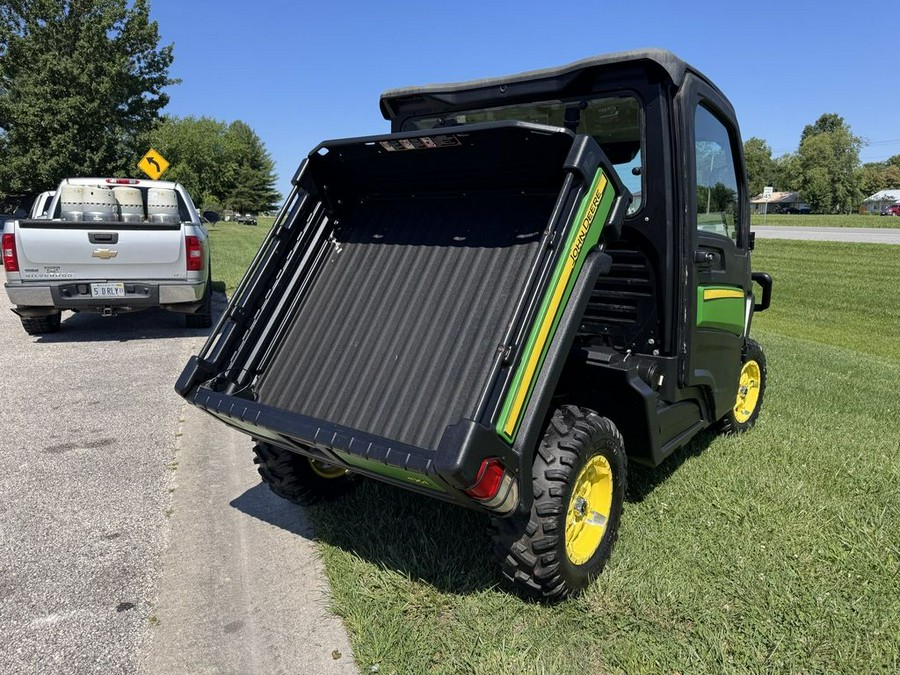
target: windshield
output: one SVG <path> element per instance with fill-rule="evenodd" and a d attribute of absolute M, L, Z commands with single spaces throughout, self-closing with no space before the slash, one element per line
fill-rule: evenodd
<path fill-rule="evenodd" d="M 641 176 L 642 158 L 642 111 L 638 100 L 633 96 L 616 96 L 564 102 L 554 101 L 523 104 L 452 113 L 436 116 L 413 118 L 404 123 L 403 131 L 425 130 L 450 127 L 459 125 L 514 120 L 567 128 L 576 132 L 592 136 L 602 148 L 625 185 L 633 194 L 634 200 L 628 210 L 629 215 L 638 211 L 642 203 L 642 180 Z"/>

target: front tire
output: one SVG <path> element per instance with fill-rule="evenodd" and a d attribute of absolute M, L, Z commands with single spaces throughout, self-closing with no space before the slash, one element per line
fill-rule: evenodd
<path fill-rule="evenodd" d="M 716 430 L 720 433 L 725 434 L 741 433 L 748 430 L 754 426 L 759 416 L 762 405 L 767 383 L 767 367 L 765 355 L 761 346 L 754 340 L 747 338 L 742 352 L 741 367 L 734 405 L 718 423 Z"/>
<path fill-rule="evenodd" d="M 286 449 L 266 443 L 260 442 L 252 448 L 255 454 L 254 462 L 262 479 L 276 495 L 303 506 L 309 506 L 322 501 L 328 501 L 338 498 L 354 487 L 357 478 L 342 468 L 309 458 Z"/>
<path fill-rule="evenodd" d="M 581 593 L 602 571 L 612 552 L 616 539 L 625 496 L 627 463 L 622 437 L 612 422 L 589 410 L 572 406 L 564 406 L 555 412 L 535 455 L 532 474 L 533 500 L 531 512 L 493 521 L 493 538 L 503 573 L 521 595 L 542 600 L 558 600 Z"/>
<path fill-rule="evenodd" d="M 61 312 L 57 312 L 46 316 L 36 317 L 20 317 L 21 322 L 24 329 L 29 335 L 37 335 L 53 333 L 59 330 L 61 323 Z"/>

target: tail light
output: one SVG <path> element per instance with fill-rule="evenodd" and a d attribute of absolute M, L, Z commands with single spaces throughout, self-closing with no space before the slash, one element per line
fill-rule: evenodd
<path fill-rule="evenodd" d="M 202 243 L 199 237 L 191 235 L 185 236 L 186 252 L 186 267 L 187 271 L 202 271 L 204 266 L 204 258 L 203 254 Z"/>
<path fill-rule="evenodd" d="M 2 256 L 5 272 L 18 272 L 19 270 L 15 239 L 15 234 L 2 234 Z"/>
<path fill-rule="evenodd" d="M 506 514 L 514 509 L 518 500 L 518 485 L 498 458 L 488 458 L 482 462 L 474 484 L 465 490 L 466 494 L 486 507 L 500 514 Z"/>

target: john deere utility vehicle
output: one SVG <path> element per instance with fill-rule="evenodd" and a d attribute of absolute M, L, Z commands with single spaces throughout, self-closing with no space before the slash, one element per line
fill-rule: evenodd
<path fill-rule="evenodd" d="M 188 401 L 254 438 L 259 474 L 279 496 L 304 504 L 341 494 L 359 474 L 488 513 L 502 570 L 522 593 L 546 599 L 579 593 L 602 569 L 614 545 L 624 500 L 628 461 L 655 466 L 705 428 L 742 432 L 756 422 L 765 391 L 766 365 L 761 347 L 749 337 L 752 315 L 770 304 L 771 278 L 751 271 L 748 197 L 738 128 L 732 107 L 716 85 L 669 52 L 650 49 L 591 58 L 564 67 L 469 83 L 400 89 L 382 95 L 381 111 L 391 123 L 391 134 L 323 142 L 303 161 L 293 179 L 293 190 L 210 339 L 181 375 L 176 388 Z"/>

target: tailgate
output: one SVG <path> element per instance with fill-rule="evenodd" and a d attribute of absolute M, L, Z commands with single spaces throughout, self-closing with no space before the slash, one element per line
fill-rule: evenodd
<path fill-rule="evenodd" d="M 89 223 L 36 220 L 19 221 L 17 243 L 22 281 L 69 279 L 186 279 L 185 246 L 181 224 L 157 224 Z"/>
<path fill-rule="evenodd" d="M 398 471 L 427 475 L 432 490 L 469 485 L 484 456 L 500 456 L 512 467 L 516 441 L 532 407 L 544 405 L 559 372 L 543 383 L 556 351 L 567 350 L 575 330 L 563 320 L 567 307 L 586 303 L 591 284 L 578 291 L 578 278 L 586 262 L 605 224 L 621 224 L 628 196 L 593 139 L 553 127 L 508 122 L 451 129 L 446 133 L 422 132 L 325 143 L 305 161 L 293 182 L 296 186 L 213 335 L 179 380 L 177 390 L 195 404 L 251 435 L 369 472 L 395 477 Z"/>

